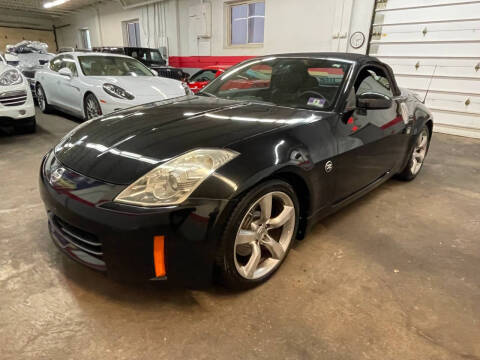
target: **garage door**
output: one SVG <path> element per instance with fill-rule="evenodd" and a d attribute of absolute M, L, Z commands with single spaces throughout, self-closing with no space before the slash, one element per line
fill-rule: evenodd
<path fill-rule="evenodd" d="M 4 53 L 7 45 L 14 45 L 24 40 L 38 41 L 43 42 L 48 44 L 48 52 L 56 52 L 55 38 L 53 30 L 47 30 L 27 29 L 23 28 L 1 27 L 0 25 L 0 52 Z"/>
<path fill-rule="evenodd" d="M 435 131 L 453 134 L 480 138 L 480 1 L 430 0 L 377 0 L 373 23 L 369 54 L 377 57 L 391 66 L 396 74 L 399 85 L 414 90 L 422 99 L 426 96 L 426 103 L 433 111 L 436 124 Z"/>

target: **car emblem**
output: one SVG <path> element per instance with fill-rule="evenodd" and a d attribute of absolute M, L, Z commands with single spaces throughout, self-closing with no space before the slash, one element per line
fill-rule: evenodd
<path fill-rule="evenodd" d="M 51 173 L 49 181 L 52 185 L 56 184 L 62 177 L 65 171 L 66 170 L 62 167 L 60 167 L 56 169 Z"/>
<path fill-rule="evenodd" d="M 332 161 L 327 161 L 325 165 L 325 171 L 326 173 L 330 173 L 333 169 L 333 165 Z"/>

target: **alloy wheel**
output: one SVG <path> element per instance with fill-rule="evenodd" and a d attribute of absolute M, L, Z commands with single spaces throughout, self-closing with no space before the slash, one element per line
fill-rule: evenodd
<path fill-rule="evenodd" d="M 412 162 L 411 171 L 413 175 L 416 175 L 420 170 L 423 164 L 424 159 L 426 155 L 428 144 L 428 130 L 424 128 L 419 136 L 418 136 L 412 156 Z"/>
<path fill-rule="evenodd" d="M 283 192 L 275 191 L 264 195 L 255 202 L 249 209 L 245 215 L 241 223 L 235 239 L 234 250 L 234 259 L 237 272 L 244 278 L 251 280 L 263 277 L 274 271 L 280 264 L 287 252 L 294 234 L 296 219 L 296 214 L 294 204 L 290 196 Z"/>
<path fill-rule="evenodd" d="M 96 99 L 92 96 L 88 96 L 86 100 L 86 110 L 87 120 L 103 115 L 100 107 Z"/>
<path fill-rule="evenodd" d="M 37 89 L 37 101 L 41 110 L 41 111 L 45 111 L 46 105 L 45 95 L 43 90 L 41 86 L 40 85 Z"/>

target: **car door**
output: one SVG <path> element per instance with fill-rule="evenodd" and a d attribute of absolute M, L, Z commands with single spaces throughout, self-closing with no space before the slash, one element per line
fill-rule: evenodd
<path fill-rule="evenodd" d="M 82 107 L 83 103 L 80 88 L 80 82 L 78 72 L 78 68 L 75 60 L 73 56 L 69 55 L 65 55 L 61 64 L 61 68 L 67 68 L 71 71 L 73 76 L 71 78 L 58 73 L 57 82 L 59 92 L 58 99 L 58 105 L 67 110 L 71 112 L 80 113 L 82 112 Z"/>
<path fill-rule="evenodd" d="M 59 76 L 58 71 L 62 68 L 64 55 L 60 55 L 55 57 L 50 61 L 49 70 L 47 71 L 41 72 L 40 78 L 38 79 L 42 86 L 44 90 L 49 104 L 54 105 L 59 105 L 59 97 L 60 93 L 57 82 Z"/>
<path fill-rule="evenodd" d="M 336 136 L 339 155 L 333 161 L 335 183 L 334 202 L 340 202 L 365 187 L 389 175 L 401 160 L 406 150 L 406 121 L 402 116 L 401 105 L 402 101 L 387 69 L 379 65 L 368 65 L 360 69 L 355 80 L 351 85 L 345 107 L 336 126 Z M 357 97 L 366 93 L 377 93 L 392 99 L 391 106 L 387 109 L 365 109 L 357 106 Z"/>

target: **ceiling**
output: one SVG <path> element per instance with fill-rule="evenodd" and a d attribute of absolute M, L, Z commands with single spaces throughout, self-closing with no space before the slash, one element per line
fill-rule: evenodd
<path fill-rule="evenodd" d="M 47 9 L 43 8 L 43 3 L 51 0 L 0 0 L 0 13 L 7 15 L 6 12 L 10 15 L 15 16 L 16 13 L 19 16 L 53 18 L 70 15 L 83 8 L 94 4 L 102 2 L 102 0 L 71 0 L 61 5 Z"/>

